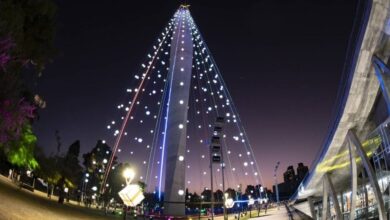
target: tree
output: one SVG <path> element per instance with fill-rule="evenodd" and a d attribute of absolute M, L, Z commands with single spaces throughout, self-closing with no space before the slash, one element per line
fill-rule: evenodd
<path fill-rule="evenodd" d="M 37 159 L 41 165 L 36 171 L 36 175 L 46 180 L 48 184 L 48 190 L 50 190 L 51 186 L 58 186 L 59 190 L 59 202 L 62 204 L 64 197 L 63 191 L 65 187 L 75 190 L 78 186 L 79 181 L 81 178 L 82 172 L 82 168 L 78 160 L 80 148 L 80 141 L 77 140 L 69 146 L 67 153 L 64 155 L 57 155 L 47 157 L 40 148 L 36 148 L 35 152 Z"/>
<path fill-rule="evenodd" d="M 55 30 L 55 23 L 56 7 L 52 0 L 42 0 L 38 1 L 22 0 L 17 1 L 11 0 L 2 0 L 0 3 L 0 11 L 2 12 L 0 15 L 0 37 L 2 38 L 3 46 L 0 50 L 2 54 L 3 71 L 12 72 L 15 74 L 19 73 L 27 65 L 32 65 L 38 74 L 40 74 L 55 52 L 53 45 Z"/>
<path fill-rule="evenodd" d="M 144 193 L 145 199 L 143 200 L 145 207 L 147 207 L 149 209 L 154 208 L 159 204 L 159 200 L 157 195 L 155 194 L 157 193 Z"/>
<path fill-rule="evenodd" d="M 29 169 L 35 169 L 38 167 L 38 163 L 34 157 L 34 148 L 37 140 L 35 136 L 32 132 L 30 124 L 26 124 L 22 129 L 20 138 L 21 139 L 12 141 L 9 143 L 10 147 L 7 154 L 8 156 L 8 160 L 13 164 L 19 167 L 26 167 Z"/>
<path fill-rule="evenodd" d="M 2 0 L 0 3 L 0 101 L 0 150 L 7 155 L 8 160 L 13 164 L 20 167 L 32 169 L 38 166 L 33 154 L 36 140 L 31 128 L 32 121 L 36 116 L 36 107 L 45 107 L 45 102 L 41 99 L 39 95 L 34 95 L 23 80 L 21 75 L 24 71 L 31 75 L 31 69 L 35 70 L 33 76 L 39 77 L 45 66 L 50 60 L 54 51 L 53 47 L 54 31 L 54 19 L 56 8 L 51 0 L 32 1 L 28 0 L 12 1 L 14 0 Z M 29 72 L 25 70 L 29 68 Z"/>
<path fill-rule="evenodd" d="M 43 179 L 47 182 L 48 186 L 47 189 L 48 191 L 48 195 L 52 193 L 51 190 L 53 190 L 53 186 L 58 184 L 59 181 L 61 177 L 61 173 L 59 167 L 58 161 L 58 156 L 46 156 L 45 154 L 40 147 L 36 147 L 35 149 L 35 153 L 37 160 L 40 165 L 38 169 L 35 172 L 36 176 L 37 176 Z"/>
<path fill-rule="evenodd" d="M 255 186 L 251 185 L 247 185 L 247 186 L 245 190 L 245 194 L 248 195 L 249 195 L 253 198 L 257 198 L 256 194 L 257 190 L 256 190 Z"/>
<path fill-rule="evenodd" d="M 119 198 L 118 192 L 122 190 L 126 185 L 126 182 L 123 176 L 123 171 L 130 165 L 126 164 L 120 163 L 117 165 L 113 166 L 111 171 L 108 177 L 107 183 L 108 185 L 105 191 L 108 197 L 114 198 L 117 201 L 121 201 L 120 196 Z"/>
<path fill-rule="evenodd" d="M 103 186 L 104 174 L 108 168 L 109 164 L 108 164 L 112 154 L 111 148 L 104 141 L 98 140 L 96 145 L 90 152 L 83 154 L 83 164 L 85 169 L 84 173 L 89 175 L 88 180 L 88 187 L 85 193 L 91 195 L 92 193 L 107 205 L 109 199 L 113 198 L 118 201 L 121 201 L 117 193 L 124 187 L 125 181 L 122 176 L 124 165 L 122 164 L 117 165 L 116 157 L 113 158 L 112 166 L 106 182 L 105 186 Z M 103 187 L 105 188 L 103 196 L 97 193 L 101 192 Z M 92 186 L 95 190 L 92 190 Z"/>
<path fill-rule="evenodd" d="M 82 168 L 79 163 L 79 158 L 78 160 L 80 149 L 80 142 L 81 141 L 77 140 L 69 146 L 67 153 L 63 159 L 62 170 L 62 175 L 67 179 L 68 179 L 71 184 L 69 184 L 69 187 L 76 188 L 77 184 L 81 178 L 82 172 Z"/>
<path fill-rule="evenodd" d="M 220 190 L 219 189 L 215 191 L 214 194 L 214 200 L 217 202 L 222 202 L 223 200 L 224 193 Z"/>
<path fill-rule="evenodd" d="M 194 193 L 189 193 L 187 188 L 186 193 L 186 206 L 191 209 L 195 209 L 200 207 L 201 198 L 196 192 Z"/>
<path fill-rule="evenodd" d="M 214 194 L 214 201 L 219 203 L 220 204 L 216 204 L 215 207 L 218 208 L 222 208 L 224 193 L 220 190 L 219 189 L 215 191 Z"/>
<path fill-rule="evenodd" d="M 60 172 L 61 176 L 57 183 L 57 184 L 59 188 L 59 198 L 58 202 L 63 203 L 65 195 L 64 194 L 64 187 L 72 188 L 73 189 L 77 188 L 78 182 L 81 178 L 82 172 L 82 168 L 79 163 L 78 159 L 80 148 L 80 142 L 81 141 L 77 140 L 69 146 L 68 150 L 65 156 L 64 157 L 56 156 L 57 162 Z"/>
<path fill-rule="evenodd" d="M 201 193 L 202 201 L 205 202 L 211 202 L 211 193 L 212 193 L 210 189 L 203 189 L 205 190 Z M 208 205 L 205 205 L 202 207 L 206 207 L 208 208 L 212 206 Z"/>
<path fill-rule="evenodd" d="M 99 189 L 96 191 L 100 191 L 102 182 L 103 182 L 104 174 L 108 166 L 108 163 L 110 159 L 112 153 L 111 149 L 107 144 L 100 140 L 98 140 L 96 145 L 90 152 L 83 154 L 83 164 L 85 168 L 85 173 L 89 173 L 90 177 L 89 181 L 89 185 L 94 186 L 95 186 Z M 116 157 L 114 157 L 113 161 L 112 166 L 115 166 L 117 162 L 116 161 Z M 111 170 L 112 174 L 113 170 Z"/>
<path fill-rule="evenodd" d="M 137 183 L 140 187 L 143 193 L 144 191 L 145 193 L 145 190 L 147 186 L 147 184 L 146 183 L 142 181 L 138 181 Z"/>
<path fill-rule="evenodd" d="M 229 187 L 226 191 L 227 195 L 228 193 L 228 198 L 230 198 L 235 199 L 237 195 L 237 193 L 234 189 L 230 188 Z"/>

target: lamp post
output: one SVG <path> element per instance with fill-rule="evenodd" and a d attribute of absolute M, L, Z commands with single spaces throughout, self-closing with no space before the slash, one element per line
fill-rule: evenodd
<path fill-rule="evenodd" d="M 85 173 L 84 179 L 82 183 L 81 194 L 81 202 L 84 202 L 86 195 L 86 187 L 89 180 L 88 181 L 89 173 Z"/>
<path fill-rule="evenodd" d="M 127 212 L 126 213 L 127 209 L 128 206 L 133 207 L 135 207 L 142 202 L 143 199 L 145 198 L 143 194 L 142 189 L 138 184 L 130 184 L 133 179 L 134 179 L 135 175 L 135 174 L 134 170 L 130 169 L 125 169 L 123 173 L 123 177 L 125 178 L 126 182 L 126 187 L 123 189 L 118 193 L 124 204 L 126 209 L 125 211 L 124 218 L 126 218 Z"/>
<path fill-rule="evenodd" d="M 127 168 L 123 171 L 123 174 L 122 174 L 125 179 L 126 183 L 126 184 L 128 187 L 135 176 L 135 173 L 133 169 Z M 124 219 L 126 220 L 127 212 L 127 206 L 128 205 L 124 204 L 124 209 L 125 207 L 124 214 Z"/>
<path fill-rule="evenodd" d="M 275 167 L 274 173 L 275 185 L 276 193 L 277 207 L 279 211 L 279 192 L 278 188 L 277 175 L 277 171 L 279 167 L 280 163 L 279 161 L 278 161 Z"/>

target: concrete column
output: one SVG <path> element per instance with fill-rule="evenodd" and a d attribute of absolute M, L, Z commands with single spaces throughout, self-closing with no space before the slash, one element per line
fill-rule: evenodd
<path fill-rule="evenodd" d="M 338 200 L 337 195 L 334 188 L 333 184 L 330 177 L 328 173 L 327 172 L 324 176 L 324 180 L 326 183 L 325 185 L 328 189 L 328 193 L 329 191 L 333 202 L 336 213 L 336 219 L 338 220 L 342 220 L 342 214 L 341 216 L 340 206 Z"/>
<path fill-rule="evenodd" d="M 312 197 L 308 197 L 308 201 L 311 215 L 311 216 L 314 220 L 318 219 L 316 217 L 315 207 L 314 206 L 314 202 Z"/>
<path fill-rule="evenodd" d="M 327 220 L 328 218 L 328 212 L 329 214 L 328 207 L 328 189 L 325 179 L 323 179 L 323 196 L 322 211 L 322 215 L 321 220 Z"/>
<path fill-rule="evenodd" d="M 363 184 L 364 193 L 364 197 L 365 203 L 364 202 L 365 208 L 364 206 L 365 214 L 365 219 L 367 220 L 368 218 L 368 193 L 367 188 L 365 183 L 366 181 L 366 175 L 364 170 L 362 170 Z"/>
<path fill-rule="evenodd" d="M 350 215 L 349 219 L 355 219 L 356 215 L 356 210 L 357 190 L 357 169 L 355 155 L 355 150 L 349 140 L 347 140 L 347 146 L 348 144 L 350 162 L 351 174 L 351 187 L 350 206 Z"/>
<path fill-rule="evenodd" d="M 358 138 L 355 133 L 351 130 L 349 130 L 347 135 L 351 143 L 355 146 L 356 152 L 360 157 L 362 161 L 362 163 L 366 171 L 370 181 L 370 183 L 373 189 L 378 208 L 379 218 L 381 220 L 385 220 L 387 219 L 386 212 L 383 199 L 382 194 L 380 190 L 376 175 L 364 150 Z"/>
<path fill-rule="evenodd" d="M 342 215 L 345 211 L 344 206 L 344 201 L 343 192 L 340 192 L 341 204 L 341 209 Z"/>
<path fill-rule="evenodd" d="M 164 159 L 166 164 L 165 171 L 164 211 L 164 215 L 177 216 L 185 216 L 185 155 L 187 137 L 186 130 L 187 124 L 188 102 L 190 91 L 190 86 L 192 69 L 193 47 L 191 28 L 188 18 L 190 14 L 187 8 L 182 6 L 176 13 L 175 21 L 175 28 L 171 43 L 169 75 L 168 74 L 169 91 L 168 95 L 167 114 L 165 129 L 164 143 L 165 148 L 164 152 L 166 155 Z"/>

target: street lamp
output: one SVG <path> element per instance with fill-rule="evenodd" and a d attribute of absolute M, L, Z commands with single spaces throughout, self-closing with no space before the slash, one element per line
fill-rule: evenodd
<path fill-rule="evenodd" d="M 126 181 L 126 187 L 123 189 L 118 193 L 120 197 L 126 206 L 134 207 L 140 203 L 144 198 L 141 187 L 137 184 L 130 184 L 132 180 L 133 180 L 135 176 L 135 172 L 133 169 L 127 168 L 122 173 Z M 126 216 L 126 211 L 125 214 Z"/>
<path fill-rule="evenodd" d="M 232 208 L 234 205 L 234 200 L 231 198 L 227 198 L 227 197 L 226 195 L 225 204 L 226 208 Z"/>
<path fill-rule="evenodd" d="M 135 176 L 135 172 L 134 170 L 130 168 L 126 168 L 123 172 L 123 177 L 125 178 L 127 186 L 128 184 L 129 186 L 132 180 L 133 180 Z"/>
<path fill-rule="evenodd" d="M 277 175 L 277 169 L 279 168 L 280 162 L 278 161 L 275 167 L 274 174 L 275 184 L 276 194 L 277 206 L 279 210 L 279 192 L 278 188 Z"/>

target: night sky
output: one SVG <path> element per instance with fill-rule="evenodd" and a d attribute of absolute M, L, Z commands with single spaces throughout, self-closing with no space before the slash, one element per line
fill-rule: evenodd
<path fill-rule="evenodd" d="M 332 114 L 356 7 L 356 1 L 305 1 L 301 0 L 243 1 L 213 1 L 200 0 L 191 2 L 190 10 L 218 65 L 239 112 L 255 152 L 266 186 L 271 187 L 273 180 L 273 170 L 277 161 L 281 162 L 278 181 L 282 180 L 282 172 L 290 165 L 296 166 L 299 161 L 310 166 L 324 139 Z M 106 126 L 115 113 L 115 107 L 124 97 L 124 91 L 133 78 L 131 74 L 137 71 L 149 48 L 180 4 L 180 1 L 118 1 L 111 2 L 87 1 L 57 1 L 58 11 L 56 46 L 58 53 L 53 62 L 47 68 L 37 87 L 38 93 L 47 100 L 47 108 L 40 111 L 40 120 L 34 124 L 41 145 L 47 153 L 56 152 L 55 130 L 59 130 L 64 152 L 74 140 L 80 140 L 82 154 L 95 146 L 97 139 L 104 139 L 108 136 Z"/>

